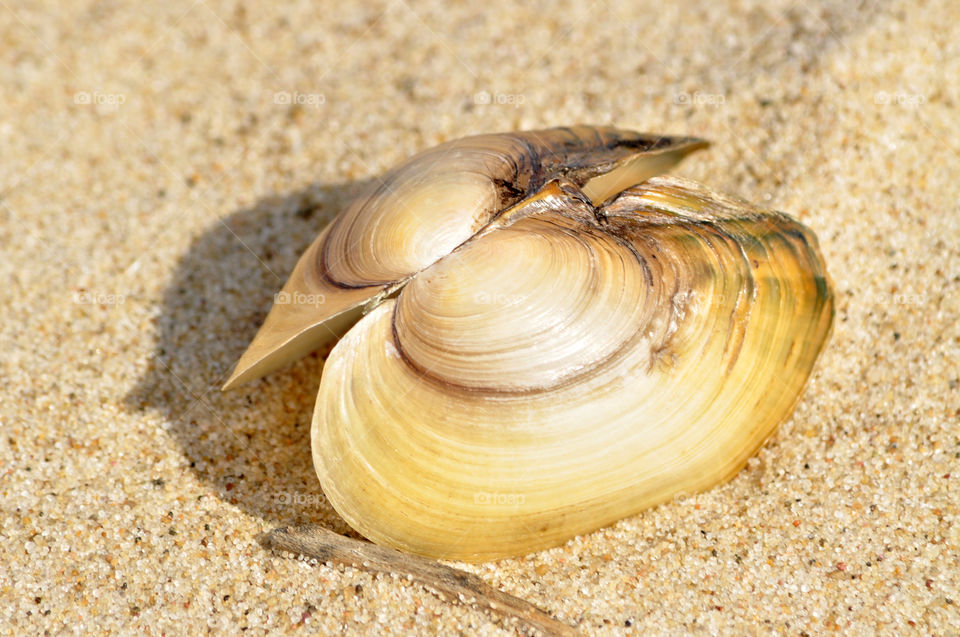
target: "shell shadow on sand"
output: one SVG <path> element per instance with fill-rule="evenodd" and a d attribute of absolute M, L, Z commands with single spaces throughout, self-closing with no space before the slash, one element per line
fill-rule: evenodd
<path fill-rule="evenodd" d="M 278 292 L 302 253 L 329 222 L 365 187 L 367 181 L 333 185 L 316 184 L 292 194 L 264 197 L 250 207 L 231 213 L 194 240 L 180 260 L 165 292 L 157 321 L 156 344 L 145 374 L 123 400 L 130 411 L 159 413 L 162 425 L 183 449 L 184 455 L 200 481 L 213 489 L 219 497 L 272 524 L 320 523 L 338 532 L 355 535 L 328 504 L 313 469 L 310 448 L 310 423 L 325 352 L 320 352 L 262 379 L 222 394 L 220 387 L 258 329 Z"/>

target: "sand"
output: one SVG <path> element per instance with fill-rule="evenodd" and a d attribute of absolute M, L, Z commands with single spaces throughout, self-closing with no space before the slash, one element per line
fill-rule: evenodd
<path fill-rule="evenodd" d="M 231 393 L 217 389 L 254 333 L 299 254 L 365 182 L 414 152 L 459 135 L 585 122 L 706 137 L 715 143 L 676 172 L 796 216 L 818 233 L 839 301 L 833 336 L 794 415 L 734 480 L 703 494 L 682 498 L 556 548 L 520 558 L 464 568 L 591 634 L 960 633 L 960 113 L 960 12 L 956 3 L 735 1 L 710 3 L 608 2 L 529 6 L 386 2 L 345 7 L 336 2 L 252 3 L 188 0 L 159 3 L 0 2 L 0 178 L 2 399 L 0 403 L 0 634 L 143 633 L 516 634 L 517 625 L 441 598 L 400 578 L 298 560 L 261 548 L 258 535 L 280 524 L 314 522 L 347 532 L 318 487 L 309 455 L 309 424 L 323 353 Z"/>

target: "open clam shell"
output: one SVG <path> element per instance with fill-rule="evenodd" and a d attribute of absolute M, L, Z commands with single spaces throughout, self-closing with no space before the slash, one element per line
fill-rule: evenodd
<path fill-rule="evenodd" d="M 304 253 L 253 342 L 238 363 L 225 389 L 260 377 L 323 346 L 342 335 L 364 312 L 408 279 L 467 240 L 510 207 L 538 191 L 550 179 L 561 177 L 582 186 L 598 203 L 626 187 L 668 170 L 691 151 L 707 146 L 703 140 L 644 134 L 604 127 L 578 127 L 475 136 L 452 141 L 419 153 L 387 173 L 337 217 Z"/>
<path fill-rule="evenodd" d="M 374 542 L 429 556 L 474 561 L 511 556 L 555 545 L 683 493 L 705 489 L 732 477 L 793 408 L 828 335 L 833 315 L 832 294 L 814 234 L 787 215 L 762 210 L 689 181 L 649 175 L 703 143 L 684 139 L 625 152 L 618 143 L 652 138 L 608 129 L 581 128 L 482 138 L 481 167 L 456 176 L 459 150 L 442 159 L 428 151 L 391 173 L 389 211 L 369 194 L 332 225 L 305 255 L 285 288 L 308 294 L 322 284 L 336 297 L 324 320 L 281 310 L 287 336 L 334 322 L 333 332 L 346 332 L 327 359 L 314 412 L 312 435 L 313 461 L 328 499 L 350 525 Z M 268 368 L 291 342 L 274 338 L 269 318 L 230 383 Z M 447 185 L 489 177 L 495 165 L 528 176 L 490 195 Z M 456 211 L 456 192 L 466 192 L 470 205 Z M 423 189 L 406 210 L 401 204 L 421 183 Z M 434 225 L 443 226 L 435 245 L 427 238 Z M 439 162 L 446 175 L 424 177 Z"/>

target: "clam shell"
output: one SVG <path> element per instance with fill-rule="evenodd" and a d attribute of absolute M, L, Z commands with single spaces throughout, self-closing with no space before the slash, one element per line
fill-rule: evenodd
<path fill-rule="evenodd" d="M 377 543 L 428 556 L 469 561 L 496 559 L 553 546 L 684 493 L 703 490 L 732 477 L 794 407 L 830 330 L 834 310 L 829 281 L 813 233 L 795 220 L 677 178 L 651 177 L 647 171 L 668 160 L 648 148 L 625 155 L 621 144 L 650 138 L 618 131 L 579 129 L 474 138 L 451 144 L 443 161 L 438 149 L 419 155 L 385 178 L 394 187 L 368 195 L 335 222 L 304 256 L 284 290 L 329 290 L 334 298 L 324 320 L 279 307 L 283 317 L 266 323 L 252 346 L 275 350 L 244 356 L 231 383 L 274 365 L 273 351 L 289 358 L 290 340 L 277 339 L 272 327 L 286 320 L 284 337 L 319 327 L 338 333 L 363 314 L 330 352 L 323 372 L 312 425 L 312 453 L 327 499 L 353 528 Z M 676 139 L 665 146 L 672 163 L 702 142 Z M 509 189 L 497 185 L 501 169 L 514 176 Z M 456 208 L 457 192 L 465 193 L 466 207 Z"/>
<path fill-rule="evenodd" d="M 604 127 L 576 127 L 468 137 L 446 143 L 417 154 L 383 176 L 336 218 L 304 253 L 255 338 L 238 363 L 223 389 L 259 378 L 337 339 L 369 308 L 410 278 L 474 235 L 511 206 L 538 191 L 549 179 L 561 176 L 585 189 L 599 201 L 670 168 L 691 152 L 707 145 L 702 139 L 658 136 Z"/>

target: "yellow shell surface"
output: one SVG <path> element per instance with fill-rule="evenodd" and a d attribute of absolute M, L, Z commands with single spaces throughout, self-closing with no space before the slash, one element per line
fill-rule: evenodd
<path fill-rule="evenodd" d="M 451 224 L 455 231 L 437 236 L 443 251 L 421 238 L 427 230 L 394 210 L 385 228 L 402 236 L 381 237 L 375 228 L 367 245 L 395 246 L 399 257 L 375 259 L 375 249 L 339 271 L 367 287 L 343 288 L 347 297 L 361 290 L 384 292 L 332 350 L 323 372 L 311 431 L 314 463 L 326 496 L 349 524 L 374 542 L 429 556 L 474 561 L 501 558 L 553 546 L 686 492 L 706 489 L 733 476 L 794 407 L 830 330 L 834 307 L 829 282 L 813 233 L 786 215 L 762 210 L 683 179 L 643 176 L 642 182 L 617 192 L 642 162 L 635 157 L 620 160 L 621 174 L 577 178 L 575 171 L 555 169 L 547 180 L 534 169 L 534 189 L 508 203 L 493 197 L 499 209 L 482 217 L 479 227 Z M 337 245 L 322 239 L 346 232 L 336 221 L 311 250 L 316 254 Z M 468 191 L 480 210 L 490 203 L 481 189 Z M 443 223 L 440 213 L 430 214 L 428 224 Z"/>

